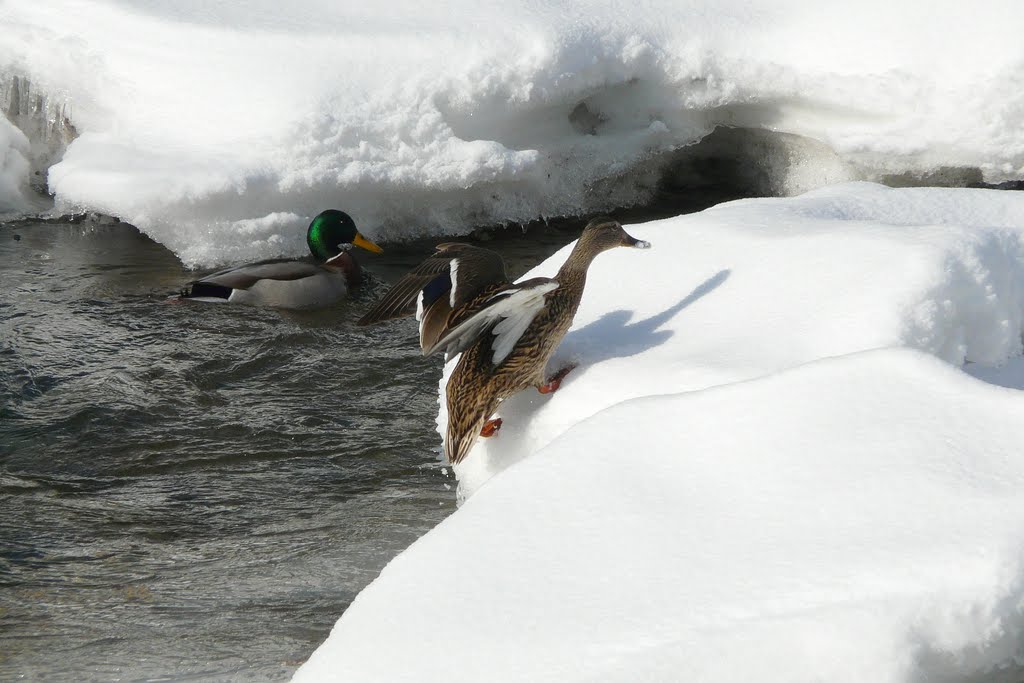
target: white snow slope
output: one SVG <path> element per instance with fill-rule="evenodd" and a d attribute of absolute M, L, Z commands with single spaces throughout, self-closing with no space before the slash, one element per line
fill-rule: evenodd
<path fill-rule="evenodd" d="M 1019 361 L 1024 310 L 1024 195 L 981 190 L 893 189 L 857 182 L 790 198 L 733 202 L 693 215 L 627 228 L 653 244 L 651 251 L 614 250 L 595 261 L 580 312 L 558 355 L 581 362 L 554 396 L 525 392 L 501 405 L 502 431 L 481 442 L 457 471 L 466 501 L 458 511 L 390 563 L 341 618 L 330 636 L 295 676 L 295 681 L 802 681 L 857 682 L 994 680 L 1021 656 L 1024 633 L 1024 402 Z M 526 276 L 555 272 L 564 251 Z M 976 374 L 1012 389 L 977 380 L 954 366 L 966 362 Z M 1007 374 L 993 368 L 1012 359 Z"/>
<path fill-rule="evenodd" d="M 113 214 L 138 226 L 193 265 L 304 251 L 303 231 L 310 216 L 329 206 L 347 209 L 372 238 L 466 232 L 477 224 L 580 213 L 641 200 L 650 189 L 658 155 L 699 140 L 719 124 L 797 134 L 818 143 L 794 148 L 781 167 L 797 169 L 774 185 L 794 192 L 847 179 L 948 165 L 978 167 L 990 181 L 1024 175 L 1024 5 L 1014 0 L 994 0 L 981 11 L 968 3 L 945 1 L 820 3 L 809 0 L 671 0 L 576 2 L 520 0 L 454 0 L 443 5 L 397 0 L 381 5 L 331 0 L 249 0 L 5 0 L 0 6 L 0 86 L 12 76 L 28 76 L 34 90 L 65 106 L 79 135 L 48 175 L 59 209 L 86 208 Z"/>

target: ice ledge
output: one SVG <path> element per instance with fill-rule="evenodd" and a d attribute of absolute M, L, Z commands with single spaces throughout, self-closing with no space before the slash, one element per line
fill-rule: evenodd
<path fill-rule="evenodd" d="M 1012 2 L 989 14 L 950 6 L 930 12 L 912 3 L 861 2 L 855 9 L 796 2 L 753 8 L 733 2 L 707 12 L 679 2 L 655 2 L 643 12 L 613 4 L 589 8 L 586 18 L 557 4 L 517 3 L 481 6 L 460 1 L 443 17 L 405 3 L 402 13 L 384 16 L 347 3 L 299 2 L 250 12 L 224 6 L 211 13 L 154 4 L 138 9 L 105 2 L 8 0 L 0 11 L 6 29 L 0 40 L 0 73 L 31 76 L 34 88 L 74 104 L 70 117 L 80 134 L 48 176 L 60 210 L 87 209 L 111 214 L 139 227 L 193 265 L 302 252 L 303 222 L 326 206 L 344 207 L 371 237 L 393 239 L 467 232 L 475 226 L 591 212 L 648 200 L 650 195 L 733 165 L 732 177 L 747 180 L 740 194 L 788 194 L 848 179 L 923 177 L 957 183 L 1020 179 L 1024 168 L 1019 79 L 1022 52 L 1014 30 L 1024 16 Z M 707 162 L 669 172 L 676 153 L 722 127 L 768 132 L 720 140 L 727 155 L 701 153 Z M 286 225 L 266 217 L 287 214 L 297 218 Z"/>

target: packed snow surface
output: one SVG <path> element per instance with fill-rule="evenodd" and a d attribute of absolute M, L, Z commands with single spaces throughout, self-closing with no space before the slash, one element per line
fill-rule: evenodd
<path fill-rule="evenodd" d="M 581 363 L 553 396 L 526 391 L 502 404 L 503 430 L 479 444 L 455 471 L 466 500 L 459 510 L 393 561 L 348 609 L 330 636 L 295 676 L 296 682 L 357 680 L 418 681 L 915 681 L 1012 680 L 1024 633 L 1024 398 L 1020 361 L 1024 289 L 1024 195 L 984 190 L 892 189 L 856 182 L 792 198 L 738 201 L 688 216 L 626 228 L 654 245 L 650 251 L 615 249 L 594 261 L 580 312 L 551 369 L 570 359 Z M 553 273 L 567 254 L 563 251 L 524 277 Z"/>
<path fill-rule="evenodd" d="M 48 175 L 59 208 L 87 208 L 113 214 L 140 227 L 194 265 L 304 251 L 303 230 L 310 217 L 328 206 L 348 210 L 369 236 L 379 239 L 467 231 L 475 225 L 592 211 L 643 200 L 653 187 L 667 153 L 700 140 L 720 124 L 793 134 L 814 144 L 796 144 L 766 163 L 781 191 L 792 193 L 827 183 L 952 165 L 979 169 L 990 180 L 1021 177 L 1024 166 L 1024 4 L 1006 0 L 976 6 L 953 1 L 824 3 L 807 0 L 662 0 L 586 3 L 522 0 L 455 0 L 444 5 L 396 0 L 383 6 L 321 0 L 227 2 L 203 0 L 6 0 L 0 7 L 0 87 L 13 76 L 28 77 L 34 91 L 62 105 L 79 135 Z"/>

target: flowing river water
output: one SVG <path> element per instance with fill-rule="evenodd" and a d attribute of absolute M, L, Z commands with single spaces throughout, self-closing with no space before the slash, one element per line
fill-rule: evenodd
<path fill-rule="evenodd" d="M 19 222 L 0 225 L 0 680 L 81 681 L 205 680 L 285 680 L 322 640 L 359 590 L 395 555 L 454 510 L 456 484 L 441 461 L 435 423 L 441 359 L 421 357 L 412 320 L 360 329 L 353 323 L 387 285 L 424 257 L 433 243 L 392 248 L 380 256 L 359 254 L 373 281 L 365 291 L 328 311 L 297 313 L 230 305 L 167 302 L 167 296 L 193 277 L 168 250 L 124 224 L 86 220 L 79 222 Z M 577 236 L 579 221 L 566 228 L 507 233 L 488 244 L 505 254 L 511 274 L 517 276 Z"/>

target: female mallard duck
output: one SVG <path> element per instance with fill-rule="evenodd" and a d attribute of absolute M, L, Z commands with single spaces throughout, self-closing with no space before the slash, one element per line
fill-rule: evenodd
<path fill-rule="evenodd" d="M 633 238 L 613 219 L 599 218 L 589 222 L 569 256 L 554 278 L 535 278 L 514 284 L 509 281 L 501 256 L 488 250 L 461 243 L 440 244 L 436 253 L 403 278 L 358 323 L 364 325 L 410 314 L 414 301 L 424 356 L 441 350 L 450 355 L 463 353 L 446 387 L 448 418 L 445 451 L 450 462 L 459 463 L 473 447 L 478 435 L 491 436 L 501 427 L 501 419 L 489 419 L 502 400 L 532 385 L 542 393 L 553 393 L 573 366 L 565 367 L 549 378 L 544 375 L 546 364 L 570 327 L 582 297 L 589 265 L 599 253 L 618 246 L 648 248 L 650 243 Z"/>
<path fill-rule="evenodd" d="M 278 259 L 237 266 L 217 272 L 190 283 L 181 293 L 181 297 L 205 301 L 241 303 L 291 309 L 309 309 L 329 306 L 344 297 L 350 289 L 359 285 L 363 274 L 358 263 L 348 252 L 355 246 L 380 254 L 383 249 L 361 235 L 350 216 L 342 211 L 331 209 L 318 214 L 310 224 L 307 233 L 307 242 L 313 260 L 298 260 Z"/>

